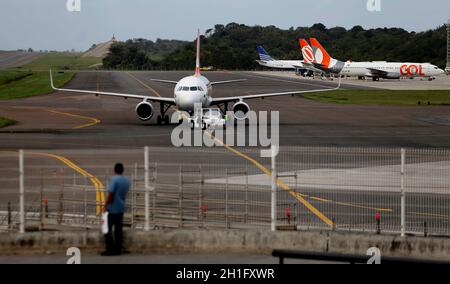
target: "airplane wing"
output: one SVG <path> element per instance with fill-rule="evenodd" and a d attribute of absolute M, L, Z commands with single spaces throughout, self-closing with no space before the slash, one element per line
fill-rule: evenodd
<path fill-rule="evenodd" d="M 211 82 L 211 85 L 215 85 L 224 84 L 234 83 L 238 82 L 247 81 L 247 79 L 235 79 L 237 80 L 233 80 L 221 81 Z"/>
<path fill-rule="evenodd" d="M 373 68 L 367 68 L 371 74 L 375 76 L 385 77 L 388 75 L 388 71 L 387 73 L 386 71 Z"/>
<path fill-rule="evenodd" d="M 326 66 L 319 63 L 313 62 L 309 62 L 311 63 L 307 63 L 309 64 L 313 65 L 311 66 L 314 67 L 320 70 L 324 71 L 328 71 L 327 67 Z"/>
<path fill-rule="evenodd" d="M 238 79 L 236 80 L 221 81 L 215 82 L 211 82 L 211 85 L 214 85 L 225 84 L 239 82 L 248 80 L 246 79 Z M 165 83 L 174 84 L 176 85 L 179 82 L 175 81 L 166 80 L 154 79 L 149 79 L 152 81 Z"/>
<path fill-rule="evenodd" d="M 222 103 L 233 102 L 241 101 L 245 100 L 261 98 L 282 96 L 293 95 L 303 94 L 307 93 L 326 92 L 336 90 L 340 88 L 341 84 L 341 78 L 340 76 L 338 86 L 333 88 L 321 89 L 316 90 L 298 91 L 294 91 L 275 93 L 258 94 L 241 96 L 230 97 L 214 98 L 212 99 L 211 104 L 212 105 L 217 105 Z"/>
<path fill-rule="evenodd" d="M 52 73 L 51 69 L 50 71 L 50 83 L 53 90 L 60 91 L 69 92 L 82 93 L 89 94 L 102 95 L 115 97 L 119 97 L 136 99 L 147 100 L 155 102 L 163 102 L 171 105 L 175 105 L 175 101 L 174 98 L 170 98 L 158 97 L 141 95 L 120 93 L 106 92 L 95 91 L 85 90 L 72 89 L 56 88 L 54 85 Z"/>
<path fill-rule="evenodd" d="M 165 83 L 174 84 L 176 85 L 178 82 L 176 81 L 167 80 L 155 79 L 149 79 L 152 81 Z"/>

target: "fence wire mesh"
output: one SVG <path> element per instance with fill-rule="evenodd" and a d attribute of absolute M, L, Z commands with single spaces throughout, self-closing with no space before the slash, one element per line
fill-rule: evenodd
<path fill-rule="evenodd" d="M 149 148 L 148 182 L 150 186 L 148 190 L 149 206 L 145 207 L 145 182 L 144 149 L 90 150 L 38 151 L 26 150 L 24 173 L 26 230 L 99 228 L 100 213 L 107 194 L 108 182 L 113 174 L 113 165 L 117 162 L 123 162 L 131 185 L 127 200 L 125 224 L 134 229 L 144 229 L 148 212 L 150 228 L 182 227 L 246 229 L 271 229 L 271 192 L 270 159 L 260 157 L 260 149 L 239 149 L 239 156 L 223 148 L 182 148 L 178 149 Z M 401 149 L 377 148 L 298 147 L 282 147 L 276 159 L 277 175 L 277 195 L 276 208 L 278 229 L 320 229 L 399 233 L 401 229 L 401 202 L 403 189 L 405 205 L 405 232 L 413 234 L 438 235 L 450 235 L 450 149 L 405 149 L 404 184 L 402 189 L 401 158 Z M 6 230 L 17 230 L 19 221 L 19 176 L 18 152 L 0 152 L 0 228 Z"/>

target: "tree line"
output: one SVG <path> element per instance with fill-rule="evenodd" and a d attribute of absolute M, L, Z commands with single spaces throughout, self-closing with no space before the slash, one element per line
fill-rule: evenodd
<path fill-rule="evenodd" d="M 201 37 L 201 60 L 202 66 L 213 66 L 217 69 L 242 70 L 262 69 L 255 61 L 258 57 L 256 49 L 257 44 L 263 45 L 272 57 L 280 59 L 302 59 L 298 39 L 303 38 L 316 37 L 333 57 L 340 60 L 365 61 L 376 61 L 429 62 L 442 67 L 446 66 L 447 40 L 447 34 L 445 25 L 423 32 L 409 32 L 400 28 L 379 28 L 367 30 L 360 26 L 355 26 L 348 30 L 343 27 L 328 28 L 324 25 L 319 23 L 309 27 L 292 27 L 287 30 L 280 29 L 274 26 L 250 26 L 234 23 L 224 25 L 216 25 Z M 194 68 L 196 48 L 195 39 L 191 42 L 172 40 L 158 40 L 154 42 L 143 39 L 135 39 L 124 42 L 116 42 L 111 48 L 109 53 L 103 61 L 104 67 L 108 69 L 117 69 L 124 68 L 128 69 L 165 70 L 190 70 Z"/>

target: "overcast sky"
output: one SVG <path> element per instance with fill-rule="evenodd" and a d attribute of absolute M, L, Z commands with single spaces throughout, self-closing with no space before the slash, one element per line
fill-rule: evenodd
<path fill-rule="evenodd" d="M 422 31 L 436 27 L 450 20 L 450 0 L 381 0 L 381 12 L 368 12 L 366 0 L 194 0 L 81 0 L 81 12 L 69 12 L 66 8 L 66 0 L 0 0 L 0 50 L 9 50 L 32 47 L 37 50 L 67 50 L 72 49 L 85 50 L 95 43 L 109 40 L 114 33 L 119 40 L 142 37 L 153 40 L 157 38 L 191 40 L 195 37 L 197 27 L 203 31 L 216 25 L 234 22 L 250 25 L 273 25 L 283 28 L 307 26 L 320 22 L 328 27 L 341 26 L 349 28 L 355 25 L 361 25 L 366 28 L 379 27 L 401 27 L 411 31 Z"/>

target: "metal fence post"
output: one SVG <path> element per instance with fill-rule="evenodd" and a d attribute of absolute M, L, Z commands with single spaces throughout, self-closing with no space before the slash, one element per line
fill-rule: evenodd
<path fill-rule="evenodd" d="M 183 169 L 181 165 L 179 167 L 179 202 L 178 206 L 180 227 L 183 227 L 183 210 L 182 206 L 183 200 L 183 177 L 182 173 Z"/>
<path fill-rule="evenodd" d="M 158 166 L 157 162 L 155 162 L 154 167 L 154 186 L 152 189 L 152 221 L 154 225 L 156 218 L 155 219 L 156 206 L 156 201 L 157 195 L 156 191 L 157 183 L 157 174 L 158 174 L 157 170 L 157 166 Z"/>
<path fill-rule="evenodd" d="M 43 177 L 42 168 L 40 172 L 41 179 L 40 196 L 40 222 L 39 229 L 41 232 L 44 228 L 44 221 L 45 211 L 43 187 Z"/>
<path fill-rule="evenodd" d="M 404 237 L 405 235 L 405 205 L 406 207 L 405 200 L 404 182 L 405 170 L 405 150 L 403 147 L 401 150 L 401 236 Z"/>
<path fill-rule="evenodd" d="M 87 177 L 84 177 L 84 223 L 86 230 L 87 228 L 87 216 L 88 212 L 87 197 Z"/>
<path fill-rule="evenodd" d="M 228 211 L 228 179 L 228 167 L 226 170 L 226 179 L 225 198 L 225 220 L 227 230 L 229 228 Z"/>
<path fill-rule="evenodd" d="M 145 231 L 149 231 L 149 148 L 146 146 L 144 149 L 144 165 L 145 193 L 145 222 L 144 229 Z"/>
<path fill-rule="evenodd" d="M 199 166 L 200 177 L 199 202 L 199 207 L 198 211 L 200 215 L 199 217 L 200 217 L 199 219 L 201 223 L 201 226 L 203 229 L 204 225 L 204 182 L 203 169 L 201 163 Z"/>
<path fill-rule="evenodd" d="M 12 213 L 11 202 L 8 202 L 8 209 L 7 207 L 8 213 L 8 229 L 11 229 L 12 221 L 11 215 Z"/>
<path fill-rule="evenodd" d="M 276 210 L 277 198 L 277 182 L 276 161 L 276 155 L 278 152 L 278 147 L 274 145 L 272 145 L 271 150 L 271 164 L 272 172 L 271 193 L 271 231 L 276 231 L 277 214 Z"/>
<path fill-rule="evenodd" d="M 132 184 L 131 182 L 132 186 L 130 191 L 131 195 L 131 229 L 134 229 L 134 215 L 135 209 L 134 211 L 135 205 L 135 198 L 134 194 L 135 188 L 135 177 L 133 173 L 131 176 Z"/>
<path fill-rule="evenodd" d="M 249 222 L 248 221 L 248 215 L 249 209 L 248 211 L 249 203 L 248 195 L 249 187 L 249 176 L 248 167 L 246 164 L 246 176 L 245 193 L 245 223 Z"/>
<path fill-rule="evenodd" d="M 23 150 L 19 150 L 19 171 L 20 179 L 19 183 L 20 189 L 20 227 L 19 229 L 20 233 L 25 233 L 25 204 L 24 176 L 24 152 Z"/>

